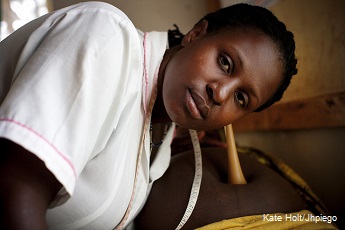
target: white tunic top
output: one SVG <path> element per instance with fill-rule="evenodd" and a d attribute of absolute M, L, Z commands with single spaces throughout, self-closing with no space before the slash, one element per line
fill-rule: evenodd
<path fill-rule="evenodd" d="M 47 214 L 49 229 L 111 229 L 118 225 L 123 217 L 131 198 L 140 146 L 143 145 L 134 196 L 133 207 L 127 222 L 130 222 L 144 204 L 153 181 L 160 177 L 168 166 L 170 159 L 170 145 L 173 127 L 169 130 L 156 161 L 149 170 L 150 149 L 149 126 L 144 130 L 145 119 L 149 124 L 151 114 L 148 107 L 150 97 L 156 81 L 159 65 L 167 46 L 167 34 L 155 32 L 144 34 L 136 29 L 126 15 L 111 5 L 97 2 L 80 3 L 54 12 L 33 21 L 0 43 L 0 136 L 16 142 L 40 158 L 63 186 Z"/>

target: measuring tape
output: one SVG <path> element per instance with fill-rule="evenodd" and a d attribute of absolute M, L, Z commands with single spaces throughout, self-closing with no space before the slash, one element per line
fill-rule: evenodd
<path fill-rule="evenodd" d="M 188 220 L 192 213 L 197 201 L 200 189 L 202 177 L 202 159 L 200 145 L 196 130 L 189 130 L 189 131 L 192 141 L 194 151 L 195 161 L 195 173 L 194 177 L 191 191 L 187 207 L 183 216 L 181 220 L 176 229 L 176 230 L 180 230 Z"/>
<path fill-rule="evenodd" d="M 196 204 L 198 197 L 200 189 L 202 176 L 202 164 L 201 151 L 199 141 L 196 130 L 189 130 L 193 145 L 194 152 L 195 158 L 195 173 L 191 191 L 189 201 L 185 212 L 176 230 L 181 229 L 187 221 L 191 215 Z M 133 189 L 128 207 L 123 218 L 117 227 L 114 228 L 117 230 L 122 230 L 129 217 L 130 212 L 133 206 L 134 196 L 140 164 L 139 163 L 141 159 L 143 148 L 144 139 L 147 137 L 143 134 L 140 146 L 139 154 L 137 160 L 137 164 L 135 177 L 134 182 Z M 153 83 L 151 96 L 149 102 L 147 106 L 147 110 L 144 125 L 144 133 L 147 128 L 149 124 L 153 108 L 157 95 L 157 79 L 155 79 Z M 144 66 L 146 66 L 146 39 L 147 33 L 144 33 Z M 145 78 L 147 78 L 147 73 L 145 68 L 144 73 Z"/>

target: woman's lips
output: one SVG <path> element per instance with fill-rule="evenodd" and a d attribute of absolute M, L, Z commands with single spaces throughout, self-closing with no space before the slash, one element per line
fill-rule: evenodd
<path fill-rule="evenodd" d="M 205 99 L 199 94 L 191 89 L 189 89 L 190 99 L 189 101 L 188 99 L 188 106 L 191 112 L 196 118 L 203 119 L 207 118 L 208 115 L 210 110 L 209 106 L 207 104 Z"/>

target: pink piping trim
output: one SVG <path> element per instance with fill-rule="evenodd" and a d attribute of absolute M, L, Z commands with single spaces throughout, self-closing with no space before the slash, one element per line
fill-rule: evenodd
<path fill-rule="evenodd" d="M 68 164 L 72 169 L 75 177 L 76 177 L 76 174 L 75 169 L 73 165 L 56 147 L 45 138 L 34 130 L 29 127 L 25 126 L 27 125 L 21 124 L 21 123 L 11 119 L 4 118 L 0 118 L 0 121 L 8 122 L 13 123 L 22 127 L 28 130 L 33 133 L 40 138 L 54 149 Z"/>
<path fill-rule="evenodd" d="M 146 41 L 147 33 L 144 33 L 144 39 L 143 43 L 144 47 L 144 71 L 145 87 L 145 95 L 143 103 L 144 103 L 144 111 L 146 115 L 147 112 L 147 104 L 146 104 L 148 92 L 148 77 L 146 63 L 147 65 L 146 60 Z"/>

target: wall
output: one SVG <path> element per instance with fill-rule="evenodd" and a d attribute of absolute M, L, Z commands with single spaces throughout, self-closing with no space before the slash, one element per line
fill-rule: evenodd
<path fill-rule="evenodd" d="M 297 48 L 296 53 L 299 60 L 299 72 L 293 79 L 291 84 L 284 96 L 283 101 L 289 101 L 332 93 L 345 91 L 345 0 L 331 0 L 327 1 L 319 0 L 282 0 L 277 3 L 271 9 L 287 26 L 295 35 Z M 311 129 L 288 131 L 270 131 L 234 133 L 238 144 L 255 147 L 278 156 L 288 163 L 297 172 L 302 175 L 328 207 L 331 215 L 338 215 L 339 223 L 344 229 L 345 209 L 345 184 L 344 180 L 345 172 L 344 162 L 345 158 L 345 127 L 336 127 L 338 128 Z"/>
<path fill-rule="evenodd" d="M 279 2 L 270 9 L 285 22 L 288 28 L 294 32 L 296 41 L 299 73 L 293 80 L 292 84 L 286 92 L 284 99 L 289 100 L 304 97 L 309 97 L 329 93 L 345 91 L 345 13 L 345 1 L 341 0 L 332 0 L 328 1 L 318 0 L 305 0 L 301 1 L 295 0 L 285 0 Z"/>

